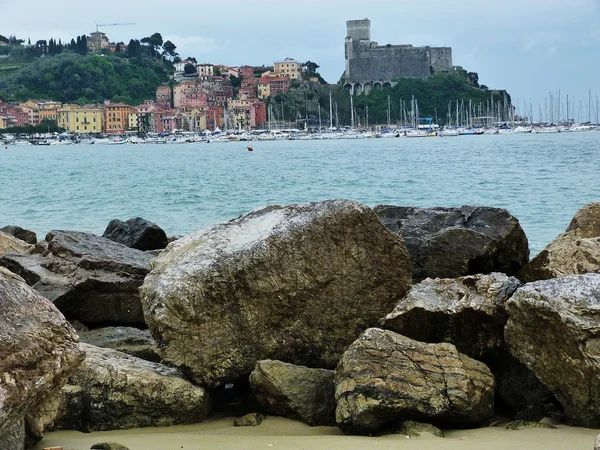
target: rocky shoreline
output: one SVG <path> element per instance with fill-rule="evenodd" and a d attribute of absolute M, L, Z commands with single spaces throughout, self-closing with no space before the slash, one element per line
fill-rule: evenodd
<path fill-rule="evenodd" d="M 485 427 L 503 420 L 515 429 L 563 424 L 600 429 L 600 243 L 600 203 L 591 203 L 577 213 L 567 230 L 530 261 L 527 239 L 517 220 L 508 211 L 491 207 L 433 208 L 427 209 L 381 205 L 373 209 L 352 201 L 335 200 L 316 203 L 266 207 L 177 239 L 168 237 L 159 226 L 140 218 L 111 221 L 103 236 L 64 230 L 50 231 L 41 243 L 20 227 L 8 226 L 0 230 L 0 438 L 7 450 L 31 448 L 49 430 L 99 431 L 196 424 L 217 414 L 240 420 L 238 426 L 259 426 L 265 415 L 289 418 L 314 426 L 336 426 L 348 435 L 380 436 L 420 429 Z"/>

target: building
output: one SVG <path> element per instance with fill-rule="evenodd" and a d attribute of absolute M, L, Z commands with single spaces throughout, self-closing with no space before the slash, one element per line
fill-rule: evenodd
<path fill-rule="evenodd" d="M 426 78 L 441 72 L 449 72 L 453 70 L 452 61 L 452 49 L 448 47 L 414 47 L 410 44 L 402 45 L 394 45 L 388 44 L 380 47 L 377 42 L 371 41 L 370 32 L 370 22 L 367 18 L 363 20 L 353 20 L 347 22 L 347 36 L 345 40 L 345 61 L 344 86 L 355 93 L 369 93 L 371 89 L 390 86 L 395 78 Z"/>
<path fill-rule="evenodd" d="M 114 105 L 107 100 L 104 105 L 104 132 L 108 134 L 122 134 L 129 128 L 129 115 L 132 111 L 132 107 L 128 105 L 115 103 Z"/>
<path fill-rule="evenodd" d="M 283 61 L 276 61 L 274 64 L 274 73 L 278 75 L 284 75 L 288 77 L 293 80 L 302 80 L 302 70 L 303 64 L 290 58 L 287 58 Z"/>
<path fill-rule="evenodd" d="M 267 97 L 276 95 L 278 93 L 284 93 L 290 90 L 291 84 L 291 80 L 289 76 L 285 75 L 279 75 L 271 73 L 265 73 L 260 79 L 258 83 L 258 98 L 262 99 Z"/>
<path fill-rule="evenodd" d="M 214 66 L 211 64 L 199 64 L 196 66 L 196 70 L 198 74 L 199 78 L 208 79 L 212 78 L 214 75 Z"/>
<path fill-rule="evenodd" d="M 110 43 L 106 33 L 100 32 L 101 31 L 90 32 L 90 36 L 87 39 L 87 44 L 92 53 L 94 53 L 109 47 Z"/>
<path fill-rule="evenodd" d="M 162 86 L 157 87 L 156 92 L 156 102 L 161 103 L 170 103 L 172 99 L 172 91 L 170 86 L 164 85 Z"/>
<path fill-rule="evenodd" d="M 80 107 L 76 105 L 64 105 L 66 106 L 57 110 L 57 125 L 72 133 L 88 134 L 93 133 L 99 133 L 103 132 L 103 110 L 99 107 L 86 106 Z"/>

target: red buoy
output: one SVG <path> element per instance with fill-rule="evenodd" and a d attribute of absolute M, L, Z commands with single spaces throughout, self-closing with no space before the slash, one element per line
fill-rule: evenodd
<path fill-rule="evenodd" d="M 247 147 L 248 151 L 253 151 L 253 147 L 249 146 Z"/>

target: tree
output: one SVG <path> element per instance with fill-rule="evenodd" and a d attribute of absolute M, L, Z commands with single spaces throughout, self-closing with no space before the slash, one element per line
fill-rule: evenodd
<path fill-rule="evenodd" d="M 196 64 L 198 63 L 195 57 L 191 57 L 189 56 L 185 59 L 192 62 Z"/>
<path fill-rule="evenodd" d="M 234 75 L 230 75 L 230 80 L 231 84 L 234 88 L 237 87 L 241 87 L 242 78 L 240 77 L 235 77 Z"/>
<path fill-rule="evenodd" d="M 176 45 L 174 44 L 169 40 L 168 40 L 164 43 L 163 47 L 164 51 L 163 52 L 163 56 L 165 55 L 169 57 L 170 59 L 171 60 L 177 56 L 178 56 L 178 53 L 174 50 L 176 50 Z"/>
<path fill-rule="evenodd" d="M 9 43 L 9 38 L 6 37 L 0 34 L 0 41 L 7 43 Z"/>
<path fill-rule="evenodd" d="M 317 73 L 317 70 L 320 66 L 317 64 L 309 60 L 304 65 L 306 68 L 308 74 L 312 75 Z"/>
<path fill-rule="evenodd" d="M 478 74 L 474 72 L 468 72 L 467 74 L 467 78 L 470 84 L 476 87 L 479 87 L 478 78 Z"/>
<path fill-rule="evenodd" d="M 156 51 L 163 45 L 163 39 L 160 33 L 157 32 L 148 37 L 141 38 L 141 43 L 148 45 L 150 49 L 150 53 L 152 57 L 156 57 L 160 54 Z"/>
<path fill-rule="evenodd" d="M 195 65 L 190 63 L 187 63 L 184 67 L 184 74 L 189 75 L 196 73 L 196 69 L 197 70 Z"/>

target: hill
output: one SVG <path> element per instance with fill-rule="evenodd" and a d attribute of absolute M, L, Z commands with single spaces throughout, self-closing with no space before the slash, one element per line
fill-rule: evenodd
<path fill-rule="evenodd" d="M 452 103 L 451 112 L 455 121 L 455 103 L 464 104 L 466 109 L 470 101 L 478 115 L 485 114 L 493 98 L 495 106 L 500 102 L 510 104 L 510 95 L 502 90 L 489 90 L 486 86 L 478 87 L 477 81 L 473 79 L 473 75 L 463 71 L 458 73 L 443 73 L 425 79 L 415 78 L 396 79 L 393 87 L 373 90 L 370 94 L 355 95 L 353 100 L 357 123 L 365 124 L 368 108 L 369 124 L 386 124 L 388 112 L 388 95 L 390 108 L 390 121 L 395 124 L 404 121 L 410 109 L 413 96 L 417 100 L 420 117 L 437 117 L 437 123 L 443 125 L 447 123 L 448 104 Z M 331 93 L 333 106 L 334 126 L 338 123 L 342 125 L 349 125 L 351 121 L 350 104 L 350 93 L 339 85 L 332 85 L 313 87 L 301 84 L 284 94 L 278 94 L 269 100 L 274 120 L 284 117 L 286 120 L 308 116 L 310 126 L 318 125 L 319 105 L 321 110 L 322 126 L 329 126 L 329 98 Z"/>
<path fill-rule="evenodd" d="M 52 56 L 38 58 L 0 78 L 0 98 L 6 101 L 22 101 L 32 98 L 48 99 L 68 103 L 101 103 L 106 99 L 116 102 L 135 104 L 154 97 L 156 86 L 168 79 L 167 67 L 159 60 L 150 57 L 136 58 L 128 58 L 112 55 L 82 55 L 71 51 Z"/>

